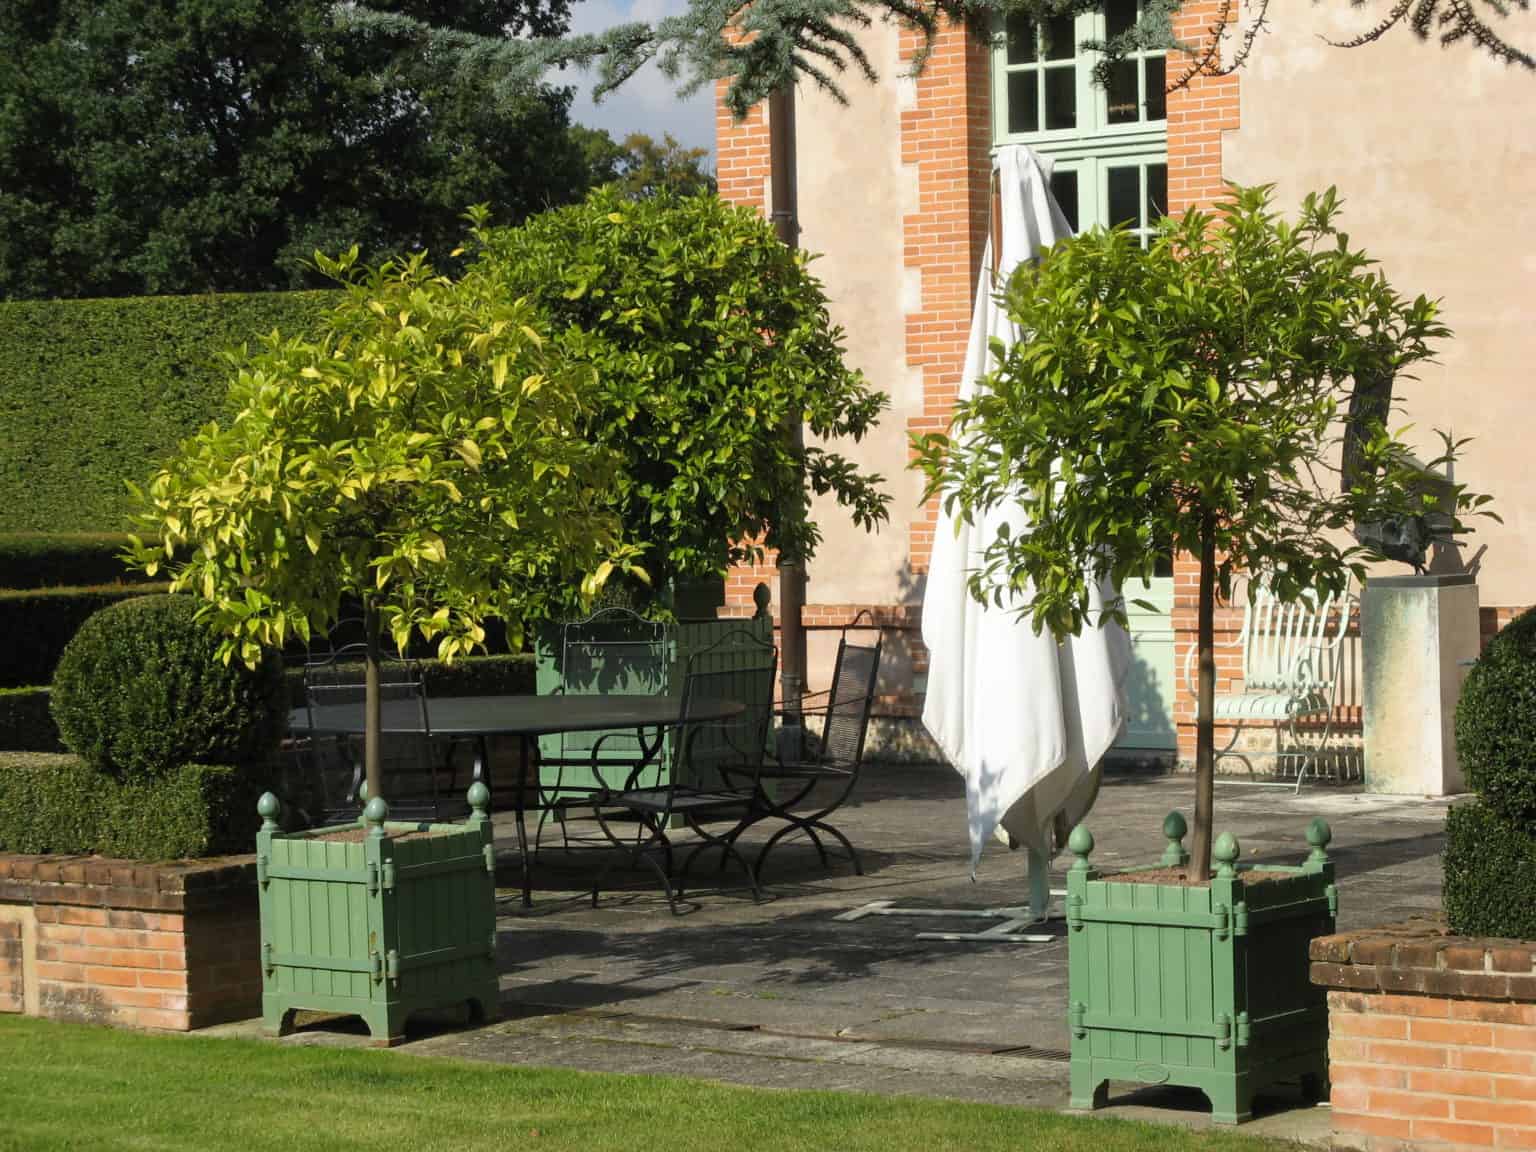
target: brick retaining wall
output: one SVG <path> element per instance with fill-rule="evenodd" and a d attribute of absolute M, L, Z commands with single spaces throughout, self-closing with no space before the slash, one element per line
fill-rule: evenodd
<path fill-rule="evenodd" d="M 0 1011 L 127 1026 L 182 1030 L 260 1014 L 259 919 L 252 857 L 150 865 L 92 857 L 0 855 Z"/>
<path fill-rule="evenodd" d="M 1335 1144 L 1377 1152 L 1411 1149 L 1536 1149 L 1536 943 L 1458 938 L 1433 923 L 1421 921 L 1395 927 L 1315 939 L 1311 944 L 1312 982 L 1328 987 L 1333 1128 Z"/>

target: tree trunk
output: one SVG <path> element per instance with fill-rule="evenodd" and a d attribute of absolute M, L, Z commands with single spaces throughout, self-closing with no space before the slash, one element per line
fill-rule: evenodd
<path fill-rule="evenodd" d="M 1213 829 L 1214 759 L 1214 703 L 1216 672 L 1214 653 L 1214 611 L 1216 568 L 1215 543 L 1216 526 L 1214 516 L 1208 512 L 1202 519 L 1201 528 L 1197 642 L 1198 678 L 1197 693 L 1196 788 L 1191 865 L 1193 877 L 1198 880 L 1209 879 Z"/>
<path fill-rule="evenodd" d="M 364 621 L 366 641 L 365 680 L 365 779 L 369 799 L 382 796 L 381 747 L 382 711 L 380 645 L 381 617 L 376 605 L 370 597 L 364 601 Z"/>

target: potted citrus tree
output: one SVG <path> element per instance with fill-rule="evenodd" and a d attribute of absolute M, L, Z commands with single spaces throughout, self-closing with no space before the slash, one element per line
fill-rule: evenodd
<path fill-rule="evenodd" d="M 1284 601 L 1341 590 L 1376 555 L 1347 536 L 1352 526 L 1425 514 L 1421 468 L 1386 423 L 1378 385 L 1432 356 L 1431 342 L 1448 334 L 1431 300 L 1401 298 L 1338 228 L 1335 192 L 1307 197 L 1295 224 L 1273 212 L 1269 188 L 1232 188 L 1214 215 L 1194 211 L 1164 223 L 1145 251 L 1130 233 L 1096 231 L 1052 247 L 1036 265 L 1022 265 L 1006 288 L 1006 306 L 1025 338 L 1004 350 L 986 388 L 957 406 L 951 431 L 915 442 L 929 490 L 966 518 L 1000 507 L 1018 507 L 1018 531 L 999 534 L 970 578 L 973 595 L 1013 605 L 1037 627 L 1065 637 L 1093 625 L 1088 591 L 1108 576 L 1117 588 L 1151 576 L 1155 557 L 1179 550 L 1198 557 L 1198 703 L 1192 847 L 1185 853 L 1183 816 L 1169 817 L 1170 850 L 1157 868 L 1104 877 L 1091 866 L 1092 835 L 1076 828 L 1068 884 L 1073 1105 L 1096 1107 L 1110 1079 L 1190 1085 L 1205 1090 L 1219 1122 L 1247 1119 L 1253 1093 L 1275 1080 L 1302 1078 L 1319 1092 L 1326 1072 L 1326 1014 L 1320 993 L 1307 982 L 1307 939 L 1331 929 L 1336 900 L 1324 824 L 1311 827 L 1312 855 L 1295 869 L 1239 869 L 1236 840 L 1220 840 L 1213 876 L 1214 608 L 1240 572 Z M 1452 485 L 1450 531 L 1464 530 L 1458 513 L 1486 502 Z M 1355 444 L 1347 479 L 1339 480 L 1346 425 Z M 1123 621 L 1125 602 L 1119 599 L 1102 615 Z M 1448 439 L 1436 467 L 1455 455 Z M 1378 390 L 1357 397 L 1356 380 Z"/>
<path fill-rule="evenodd" d="M 619 469 L 616 454 L 578 434 L 594 374 L 553 351 L 532 308 L 472 269 L 456 281 L 436 275 L 421 257 L 358 270 L 355 251 L 319 267 L 343 281 L 343 296 L 314 337 L 272 335 L 259 349 L 235 356 L 227 422 L 208 425 L 186 441 L 143 491 L 133 554 L 149 573 L 166 568 L 173 590 L 200 598 L 203 621 L 222 635 L 222 657 L 255 664 L 265 651 L 333 624 L 344 597 L 362 604 L 366 639 L 365 769 L 369 800 L 361 828 L 279 832 L 275 798 L 263 798 L 259 850 L 266 1024 L 280 1032 L 299 1008 L 359 1012 L 382 1043 L 398 1040 L 410 1011 L 465 1000 L 486 1013 L 495 1009 L 494 888 L 486 794 L 472 790 L 470 825 L 389 823 L 389 782 L 381 775 L 381 657 L 386 632 L 400 652 L 420 636 L 447 662 L 481 644 L 488 616 L 504 621 L 510 646 L 520 647 L 525 624 L 548 609 L 551 584 L 571 581 L 591 593 L 614 571 L 632 571 L 635 550 L 621 543 L 609 493 Z"/>

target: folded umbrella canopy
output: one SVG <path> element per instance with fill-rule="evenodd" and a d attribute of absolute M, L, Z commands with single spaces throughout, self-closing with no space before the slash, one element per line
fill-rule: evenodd
<path fill-rule="evenodd" d="M 1026 512 L 1017 505 L 992 509 L 969 524 L 939 512 L 922 615 L 922 634 L 930 658 L 923 723 L 965 780 L 973 878 L 985 842 L 993 834 L 1029 849 L 1033 914 L 1045 915 L 1045 870 L 1072 828 L 1089 810 L 1097 793 L 1100 760 L 1121 733 L 1127 713 L 1123 685 L 1131 654 L 1129 638 L 1118 625 L 1086 626 L 1081 635 L 1059 643 L 1047 631 L 1037 635 L 1017 610 L 1027 595 L 1010 605 L 981 604 L 969 595 L 966 581 L 1005 522 L 1015 534 L 1029 530 Z M 1022 145 L 999 150 L 993 167 L 999 202 L 983 261 L 959 398 L 973 396 L 995 365 L 989 342 L 1014 343 L 1020 336 L 996 297 L 1017 265 L 1072 232 L 1048 188 L 1049 164 Z M 1116 594 L 1107 581 L 1091 590 L 1094 609 Z"/>

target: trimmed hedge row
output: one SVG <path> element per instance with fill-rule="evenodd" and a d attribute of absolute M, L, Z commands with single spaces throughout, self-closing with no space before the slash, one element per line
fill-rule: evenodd
<path fill-rule="evenodd" d="M 0 590 L 0 637 L 4 637 L 8 655 L 0 663 L 0 687 L 19 687 L 49 684 L 64 649 L 87 618 L 103 608 L 128 598 L 166 592 L 168 584 L 116 584 L 91 587 L 65 587 L 15 590 Z"/>
<path fill-rule="evenodd" d="M 25 687 L 13 689 L 0 689 L 0 749 L 20 751 L 61 752 L 63 748 L 57 727 L 52 718 L 49 705 L 50 695 L 48 688 Z"/>
<path fill-rule="evenodd" d="M 535 690 L 535 655 L 523 654 L 460 657 L 450 665 L 435 661 L 422 662 L 423 676 L 429 697 L 462 696 L 533 695 Z M 285 670 L 289 707 L 296 708 L 305 705 L 303 666 L 292 666 Z M 358 680 L 362 680 L 363 670 L 360 664 L 356 668 Z"/>
<path fill-rule="evenodd" d="M 70 755 L 0 752 L 0 850 L 29 853 L 96 854 L 135 860 L 177 859 L 248 851 L 257 823 L 254 813 L 261 781 L 227 766 L 187 765 L 153 781 L 120 782 Z"/>
<path fill-rule="evenodd" d="M 279 329 L 287 335 L 310 330 L 336 297 L 332 292 L 0 302 L 0 531 L 114 531 L 123 529 L 127 497 L 124 480 L 142 483 L 183 438 L 224 411 L 229 370 L 220 353 Z"/>
<path fill-rule="evenodd" d="M 1449 924 L 1458 934 L 1536 940 L 1536 838 L 1529 830 L 1505 819 L 1481 801 L 1455 806 L 1447 815 L 1442 900 Z"/>
<path fill-rule="evenodd" d="M 107 533 L 48 533 L 28 532 L 0 534 L 0 589 L 35 589 L 53 586 L 84 586 L 148 582 L 143 573 L 127 569 L 119 556 L 128 543 L 127 534 Z"/>

